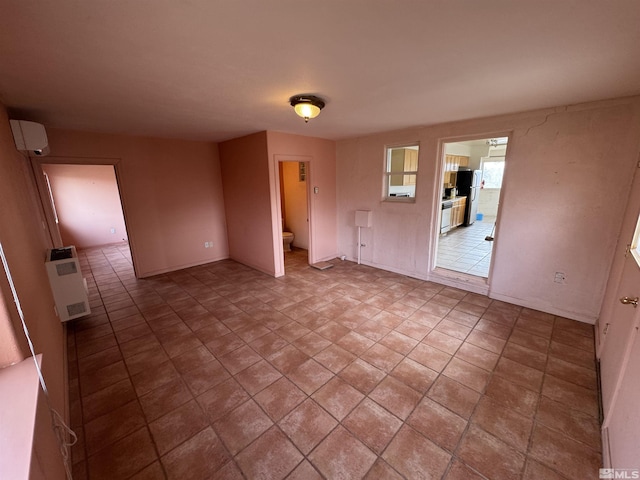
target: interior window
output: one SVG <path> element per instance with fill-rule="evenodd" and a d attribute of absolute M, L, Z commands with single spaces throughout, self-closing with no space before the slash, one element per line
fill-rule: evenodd
<path fill-rule="evenodd" d="M 415 144 L 409 145 L 390 147 L 386 148 L 385 191 L 386 200 L 412 201 L 415 197 L 416 184 L 418 167 L 419 146 Z"/>

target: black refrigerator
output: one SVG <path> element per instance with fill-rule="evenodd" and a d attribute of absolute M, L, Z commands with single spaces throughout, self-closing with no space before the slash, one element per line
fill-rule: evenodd
<path fill-rule="evenodd" d="M 465 211 L 465 219 L 464 226 L 469 226 L 475 222 L 478 209 L 479 194 L 482 177 L 482 170 L 459 170 L 457 173 L 457 179 L 456 183 L 457 193 L 458 197 L 467 197 Z"/>

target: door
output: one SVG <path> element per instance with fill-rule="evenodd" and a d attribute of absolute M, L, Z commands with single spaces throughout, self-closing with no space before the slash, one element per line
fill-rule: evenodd
<path fill-rule="evenodd" d="M 637 305 L 640 294 L 640 250 L 638 246 L 640 233 L 640 200 L 633 194 L 625 217 L 626 222 L 635 222 L 636 226 L 630 245 L 625 257 L 622 271 L 615 295 L 615 302 L 606 318 L 601 320 L 605 322 L 602 332 L 606 338 L 600 357 L 601 385 L 604 418 L 603 425 L 603 446 L 605 466 L 613 468 L 640 468 L 640 409 L 636 406 L 640 395 L 640 381 L 637 374 L 640 369 L 640 347 L 638 337 L 638 329 L 640 325 L 640 309 Z M 633 187 L 637 187 L 639 179 L 637 174 Z"/>

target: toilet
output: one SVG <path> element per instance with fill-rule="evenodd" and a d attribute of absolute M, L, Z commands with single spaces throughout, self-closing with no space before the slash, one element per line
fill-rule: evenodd
<path fill-rule="evenodd" d="M 282 235 L 283 241 L 283 249 L 286 253 L 287 252 L 291 251 L 291 245 L 294 239 L 294 234 L 290 232 L 283 231 Z"/>

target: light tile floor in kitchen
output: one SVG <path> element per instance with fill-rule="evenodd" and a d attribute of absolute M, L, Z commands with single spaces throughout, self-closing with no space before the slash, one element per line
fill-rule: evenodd
<path fill-rule="evenodd" d="M 492 251 L 493 243 L 484 239 L 491 234 L 494 226 L 494 219 L 486 219 L 482 221 L 477 221 L 468 227 L 460 226 L 439 237 L 438 244 L 436 266 L 450 270 L 488 278 Z"/>
<path fill-rule="evenodd" d="M 592 326 L 492 300 L 486 297 L 349 262 L 333 261 L 334 267 L 323 272 L 308 267 L 304 250 L 286 254 L 286 276 L 276 279 L 228 260 L 141 280 L 134 277 L 128 250 L 126 245 L 79 252 L 89 282 L 93 315 L 68 323 L 68 345 L 71 422 L 81 441 L 72 450 L 74 479 L 309 479 L 365 478 L 374 479 L 425 478 L 470 479 L 596 479 L 601 457 Z"/>

